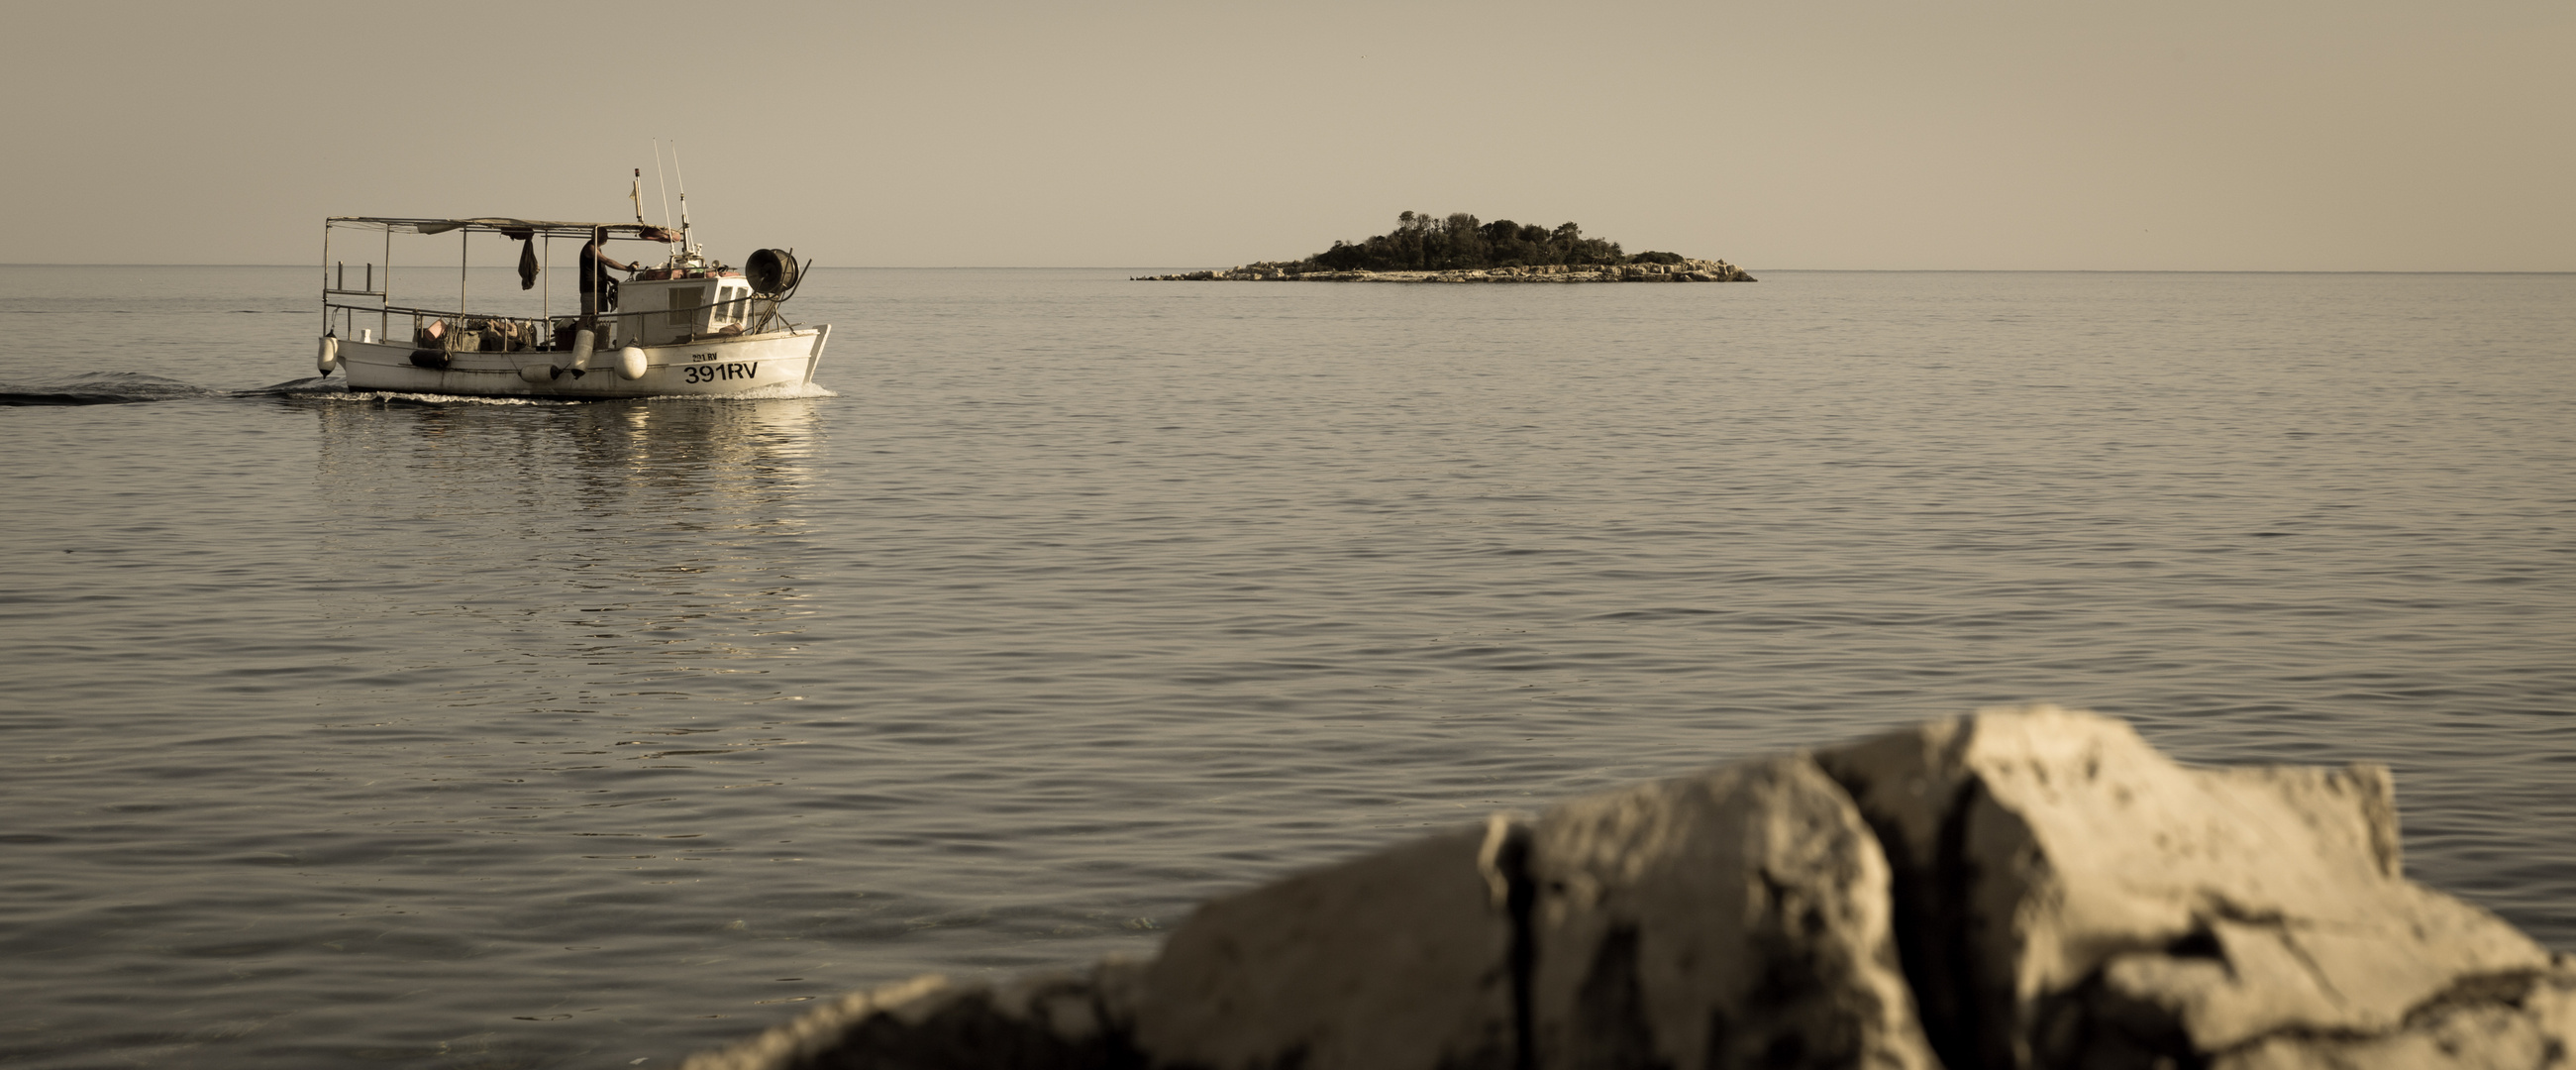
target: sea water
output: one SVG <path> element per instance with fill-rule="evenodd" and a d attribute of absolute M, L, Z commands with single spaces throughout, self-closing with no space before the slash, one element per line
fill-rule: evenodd
<path fill-rule="evenodd" d="M 1757 285 L 1438 286 L 1127 282 L 1147 270 L 818 270 L 790 311 L 835 329 L 818 378 L 837 396 L 564 404 L 354 396 L 309 379 L 319 316 L 312 268 L 0 268 L 0 606 L 0 1062 L 29 1067 L 668 1066 L 846 990 L 934 970 L 970 977 L 1146 953 L 1204 897 L 1490 812 L 2012 701 L 2051 700 L 2124 717 L 2189 762 L 2387 762 L 2397 773 L 2411 874 L 2490 908 L 2562 950 L 2576 940 L 2576 276 L 1757 273 Z"/>

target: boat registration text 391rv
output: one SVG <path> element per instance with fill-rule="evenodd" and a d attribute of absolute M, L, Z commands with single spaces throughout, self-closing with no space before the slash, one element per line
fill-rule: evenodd
<path fill-rule="evenodd" d="M 690 364 L 683 368 L 685 381 L 689 383 L 714 382 L 722 380 L 753 379 L 758 376 L 758 362 L 730 362 L 717 364 Z M 716 357 L 714 353 L 690 354 L 691 361 L 708 361 Z"/>

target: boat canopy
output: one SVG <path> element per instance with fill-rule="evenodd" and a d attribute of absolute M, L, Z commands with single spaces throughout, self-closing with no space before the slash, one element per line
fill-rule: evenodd
<path fill-rule="evenodd" d="M 595 230 L 606 230 L 610 237 L 669 242 L 680 240 L 679 232 L 664 227 L 634 223 L 600 223 L 532 220 L 492 217 L 457 219 L 432 219 L 376 217 L 328 217 L 327 226 L 381 229 L 389 233 L 439 234 L 455 231 L 495 233 L 520 241 L 537 236 L 588 239 Z"/>

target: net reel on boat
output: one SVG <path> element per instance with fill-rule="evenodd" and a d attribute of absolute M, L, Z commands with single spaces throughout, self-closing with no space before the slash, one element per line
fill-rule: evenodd
<path fill-rule="evenodd" d="M 764 248 L 754 252 L 745 262 L 744 275 L 756 294 L 779 299 L 794 290 L 799 280 L 799 268 L 792 252 L 771 248 Z"/>

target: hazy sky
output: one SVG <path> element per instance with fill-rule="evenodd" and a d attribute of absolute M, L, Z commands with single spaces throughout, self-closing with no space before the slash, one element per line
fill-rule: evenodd
<path fill-rule="evenodd" d="M 1300 255 L 1388 229 L 1401 209 L 1583 226 L 1587 234 L 1762 268 L 2576 270 L 2576 1 L 2421 2 L 1697 3 L 989 3 L 812 6 L 797 3 L 47 4 L 6 5 L 0 167 L 11 263 L 314 263 L 326 214 L 628 219 L 628 172 L 642 166 L 655 222 L 651 138 L 678 143 L 700 233 L 723 259 L 788 244 L 825 264 L 1205 267 Z"/>

